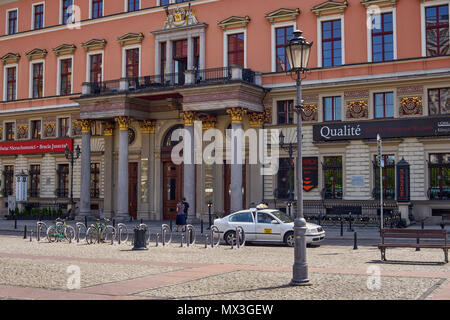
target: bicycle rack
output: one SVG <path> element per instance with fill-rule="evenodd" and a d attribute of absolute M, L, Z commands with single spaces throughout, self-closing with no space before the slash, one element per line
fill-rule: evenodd
<path fill-rule="evenodd" d="M 75 234 L 76 232 L 76 240 L 78 244 L 80 240 L 81 229 L 83 228 L 86 229 L 85 233 L 86 235 L 87 230 L 85 224 L 81 222 L 77 222 L 76 225 Z"/>
<path fill-rule="evenodd" d="M 40 237 L 41 229 L 45 229 L 46 232 L 48 228 L 47 227 L 45 223 L 40 221 L 39 220 L 36 224 L 36 231 L 37 239 L 38 243 L 40 241 Z"/>
<path fill-rule="evenodd" d="M 196 241 L 196 236 L 195 229 L 192 225 L 188 224 L 185 229 L 185 238 L 187 246 L 188 248 L 190 245 L 194 245 Z"/>
<path fill-rule="evenodd" d="M 210 242 L 211 248 L 218 247 L 220 242 L 220 235 L 218 227 L 213 225 L 210 230 Z M 217 240 L 217 242 L 215 242 L 214 238 L 214 234 L 216 234 L 218 235 Z"/>
<path fill-rule="evenodd" d="M 172 240 L 172 232 L 167 224 L 163 224 L 161 227 L 161 232 L 162 244 L 164 247 L 167 243 L 168 246 L 171 242 Z M 170 234 L 169 240 L 166 244 L 166 234 L 169 230 Z"/>
<path fill-rule="evenodd" d="M 126 231 L 126 237 L 124 241 L 122 242 L 125 242 L 125 244 L 128 239 L 128 231 L 125 224 L 121 223 L 120 222 L 117 226 L 118 230 L 119 230 L 118 235 L 118 244 L 120 245 L 122 241 L 121 242 L 122 234 L 122 229 L 125 229 Z"/>

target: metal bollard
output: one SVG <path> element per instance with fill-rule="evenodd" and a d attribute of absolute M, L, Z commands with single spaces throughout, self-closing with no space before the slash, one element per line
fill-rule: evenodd
<path fill-rule="evenodd" d="M 236 249 L 239 249 L 240 247 L 240 230 L 237 226 L 236 231 Z"/>
<path fill-rule="evenodd" d="M 87 216 L 83 217 L 85 218 L 85 225 L 87 229 L 88 227 Z"/>
<path fill-rule="evenodd" d="M 418 237 L 416 241 L 418 245 L 420 242 Z M 416 251 L 420 251 L 420 247 L 419 249 L 417 246 Z"/>
<path fill-rule="evenodd" d="M 156 233 L 156 247 L 158 247 L 158 242 L 160 235 L 159 233 Z"/>
<path fill-rule="evenodd" d="M 76 242 L 79 243 L 79 238 L 80 228 L 81 227 L 77 226 L 76 233 Z"/>
<path fill-rule="evenodd" d="M 207 235 L 206 234 L 205 241 L 205 250 L 207 248 L 209 240 L 209 236 Z"/>
<path fill-rule="evenodd" d="M 30 242 L 32 242 L 33 231 L 31 229 L 30 234 Z"/>
<path fill-rule="evenodd" d="M 25 224 L 24 229 L 24 237 L 22 238 L 26 239 L 27 237 L 27 227 Z"/>
<path fill-rule="evenodd" d="M 181 246 L 179 247 L 183 247 L 184 238 L 184 234 L 182 232 L 181 237 Z"/>
<path fill-rule="evenodd" d="M 340 237 L 341 236 L 342 238 L 343 234 L 343 220 L 341 220 Z"/>
<path fill-rule="evenodd" d="M 118 242 L 119 246 L 121 244 L 121 240 L 122 228 L 119 228 L 119 233 Z"/>
<path fill-rule="evenodd" d="M 17 229 L 17 217 L 15 217 L 14 220 L 14 229 Z"/>
<path fill-rule="evenodd" d="M 173 231 L 172 224 L 173 223 L 171 219 L 170 222 L 170 231 L 172 232 Z"/>
<path fill-rule="evenodd" d="M 201 234 L 203 234 L 203 220 L 201 220 Z"/>
<path fill-rule="evenodd" d="M 357 242 L 357 232 L 354 232 L 354 245 L 353 250 L 357 250 L 358 249 Z"/>

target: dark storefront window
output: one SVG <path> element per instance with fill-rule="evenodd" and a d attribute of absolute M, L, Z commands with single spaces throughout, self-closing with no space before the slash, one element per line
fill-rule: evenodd
<path fill-rule="evenodd" d="M 342 199 L 343 191 L 342 168 L 342 156 L 331 156 L 329 157 L 324 157 L 323 167 L 324 183 L 324 199 Z"/>
<path fill-rule="evenodd" d="M 291 165 L 292 163 L 290 158 L 279 158 L 279 169 L 277 175 L 277 198 L 282 199 L 293 199 L 294 187 L 294 181 L 293 164 L 291 170 Z"/>
<path fill-rule="evenodd" d="M 4 166 L 3 176 L 4 186 L 3 191 L 3 195 L 6 197 L 12 195 L 13 195 L 14 172 L 14 166 L 10 165 L 5 165 L 7 166 Z"/>
<path fill-rule="evenodd" d="M 277 124 L 281 125 L 284 124 L 293 124 L 293 100 L 283 100 L 277 102 Z"/>
<path fill-rule="evenodd" d="M 39 197 L 40 185 L 40 165 L 31 165 L 30 168 L 29 175 L 30 189 L 29 194 L 31 198 L 34 198 Z"/>
<path fill-rule="evenodd" d="M 58 198 L 67 198 L 69 194 L 69 165 L 67 164 L 59 164 L 57 170 L 57 188 L 56 192 Z"/>
<path fill-rule="evenodd" d="M 99 198 L 100 194 L 100 164 L 98 163 L 91 163 L 91 168 L 90 172 L 91 180 L 90 186 L 91 198 Z"/>
<path fill-rule="evenodd" d="M 383 198 L 386 200 L 395 200 L 395 157 L 392 155 L 383 155 L 382 158 L 384 165 L 382 170 L 383 184 Z M 373 193 L 375 199 L 380 199 L 380 168 L 379 163 L 376 155 L 373 163 L 375 180 L 374 181 L 374 189 Z"/>
<path fill-rule="evenodd" d="M 429 198 L 432 200 L 450 200 L 450 153 L 445 153 L 441 154 L 430 154 L 428 163 L 430 179 Z"/>

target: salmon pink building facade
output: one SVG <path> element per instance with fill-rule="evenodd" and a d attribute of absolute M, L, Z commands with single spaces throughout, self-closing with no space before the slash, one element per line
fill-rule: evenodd
<path fill-rule="evenodd" d="M 158 220 L 174 219 L 177 202 L 184 196 L 190 204 L 189 216 L 192 220 L 205 219 L 210 201 L 214 213 L 223 214 L 264 201 L 274 207 L 289 211 L 296 188 L 303 188 L 306 215 L 358 214 L 362 217 L 376 217 L 380 210 L 380 177 L 377 135 L 382 139 L 382 189 L 387 214 L 399 213 L 405 220 L 427 218 L 431 222 L 439 222 L 442 215 L 450 212 L 450 91 L 449 0 L 354 0 L 340 1 L 182 0 L 0 0 L 0 93 L 0 123 L 1 211 L 8 212 L 8 198 L 15 195 L 15 176 L 23 171 L 28 174 L 28 207 L 56 205 L 69 209 L 72 194 L 77 207 L 71 213 L 80 216 L 101 214 L 118 219 L 138 218 Z M 204 131 L 214 128 L 223 133 L 225 145 L 228 130 L 267 129 L 269 133 L 282 131 L 287 143 L 296 143 L 295 106 L 297 102 L 294 76 L 290 75 L 285 46 L 296 29 L 301 29 L 306 40 L 314 42 L 309 63 L 310 72 L 302 80 L 304 180 L 302 185 L 296 184 L 293 163 L 286 150 L 280 150 L 279 169 L 273 174 L 261 175 L 262 163 L 250 164 L 249 146 L 224 148 L 227 160 L 234 152 L 243 151 L 245 163 L 175 163 L 171 155 L 176 144 L 171 138 L 177 129 L 183 128 L 193 136 L 196 122 Z M 73 173 L 63 151 L 56 146 L 66 143 L 71 151 L 80 146 L 81 157 L 74 162 Z M 185 141 L 184 145 L 192 156 L 204 150 Z M 270 143 L 278 145 L 278 134 Z"/>

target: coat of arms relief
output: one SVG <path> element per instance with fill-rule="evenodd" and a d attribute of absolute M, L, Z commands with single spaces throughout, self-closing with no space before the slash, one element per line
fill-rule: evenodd
<path fill-rule="evenodd" d="M 172 13 L 169 12 L 168 7 L 165 8 L 166 12 L 167 18 L 164 24 L 164 29 L 169 29 L 171 28 L 187 26 L 197 24 L 198 22 L 197 17 L 196 19 L 195 14 L 191 8 L 191 7 L 190 3 L 189 6 L 187 10 L 186 10 L 182 8 L 175 8 Z"/>

